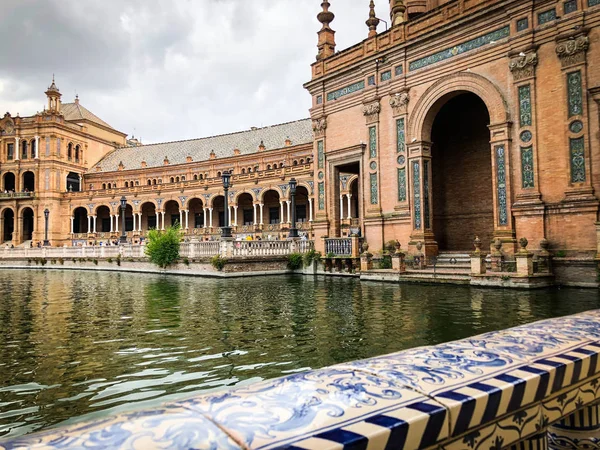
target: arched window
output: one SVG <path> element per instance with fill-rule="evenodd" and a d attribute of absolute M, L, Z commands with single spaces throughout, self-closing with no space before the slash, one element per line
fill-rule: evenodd
<path fill-rule="evenodd" d="M 298 165 L 298 161 L 297 160 L 293 160 L 293 166 L 297 166 Z"/>
<path fill-rule="evenodd" d="M 139 181 L 135 181 L 135 186 L 139 186 Z"/>
<path fill-rule="evenodd" d="M 195 174 L 194 173 L 193 180 L 198 180 L 198 176 L 199 175 Z"/>
<path fill-rule="evenodd" d="M 180 177 L 178 177 L 180 176 L 176 177 L 176 182 L 179 182 L 180 181 Z"/>
<path fill-rule="evenodd" d="M 153 185 L 157 185 L 157 179 L 153 179 L 152 182 Z"/>
<path fill-rule="evenodd" d="M 304 163 L 304 159 L 300 159 L 300 164 L 303 165 Z"/>
<path fill-rule="evenodd" d="M 245 168 L 242 168 L 241 171 L 242 174 L 245 174 L 246 171 Z"/>
<path fill-rule="evenodd" d="M 185 181 L 186 177 L 185 179 L 185 176 L 182 176 L 181 179 L 181 181 Z"/>
<path fill-rule="evenodd" d="M 36 153 L 36 140 L 32 140 L 30 144 L 30 157 L 33 159 Z"/>
<path fill-rule="evenodd" d="M 126 180 L 125 184 L 125 188 L 128 188 L 129 186 L 129 184 Z"/>
<path fill-rule="evenodd" d="M 247 169 L 248 173 L 252 173 L 252 168 L 250 167 Z"/>
<path fill-rule="evenodd" d="M 199 177 L 200 180 L 204 179 L 203 178 L 203 174 L 200 174 Z"/>
<path fill-rule="evenodd" d="M 27 159 L 28 149 L 28 145 L 27 141 L 23 141 L 22 146 L 22 152 L 21 159 Z"/>
<path fill-rule="evenodd" d="M 77 145 L 75 147 L 75 162 L 79 162 L 80 158 L 80 147 L 81 146 Z"/>
<path fill-rule="evenodd" d="M 217 177 L 221 177 L 222 175 L 220 171 L 217 172 Z"/>
<path fill-rule="evenodd" d="M 171 177 L 170 180 L 171 183 L 174 183 L 175 181 L 174 177 Z"/>
<path fill-rule="evenodd" d="M 147 181 L 147 185 L 152 185 L 152 180 L 148 179 Z"/>
<path fill-rule="evenodd" d="M 73 153 L 73 144 L 71 143 L 68 144 L 67 155 L 69 161 L 73 160 L 72 159 Z"/>
<path fill-rule="evenodd" d="M 102 189 L 105 190 L 106 188 L 106 183 L 103 183 L 102 185 Z"/>
<path fill-rule="evenodd" d="M 158 179 L 158 184 L 162 184 L 162 179 Z"/>
<path fill-rule="evenodd" d="M 307 165 L 309 162 L 310 164 L 310 159 L 311 161 L 310 157 L 307 157 L 306 160 Z"/>
<path fill-rule="evenodd" d="M 272 168 L 270 164 L 268 165 L 267 166 L 267 170 L 271 170 Z"/>

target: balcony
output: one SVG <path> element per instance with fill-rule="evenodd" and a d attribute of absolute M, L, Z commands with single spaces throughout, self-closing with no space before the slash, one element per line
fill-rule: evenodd
<path fill-rule="evenodd" d="M 11 199 L 26 198 L 30 198 L 34 196 L 34 192 L 8 192 L 4 193 L 0 193 L 0 199 Z"/>

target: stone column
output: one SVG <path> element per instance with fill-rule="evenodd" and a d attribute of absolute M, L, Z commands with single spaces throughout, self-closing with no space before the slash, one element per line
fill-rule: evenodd
<path fill-rule="evenodd" d="M 187 210 L 184 210 L 185 214 L 185 229 L 188 230 L 189 228 L 189 210 L 185 209 Z"/>
<path fill-rule="evenodd" d="M 363 245 L 363 252 L 360 257 L 360 268 L 361 272 L 371 270 L 373 266 L 372 261 L 372 254 L 368 252 L 369 245 L 365 242 Z"/>
<path fill-rule="evenodd" d="M 391 255 L 392 263 L 392 270 L 393 270 L 399 273 L 403 273 L 406 272 L 405 259 L 405 253 L 398 251 L 397 252 Z"/>
<path fill-rule="evenodd" d="M 165 229 L 165 211 L 161 211 L 162 223 L 162 225 L 161 230 L 164 231 Z"/>
<path fill-rule="evenodd" d="M 209 213 L 210 225 L 209 225 L 211 229 L 213 226 L 213 208 L 211 208 L 213 207 L 209 208 Z"/>
<path fill-rule="evenodd" d="M 115 227 L 114 232 L 117 233 L 119 232 L 119 214 L 115 214 L 114 219 L 115 217 Z"/>
<path fill-rule="evenodd" d="M 91 220 L 92 216 L 88 215 L 87 216 L 87 223 L 88 221 L 87 233 L 91 233 L 92 227 L 92 222 Z"/>
<path fill-rule="evenodd" d="M 597 448 L 597 443 L 600 442 L 600 404 L 595 404 L 579 410 L 548 427 L 548 438 L 551 449 L 592 449 Z"/>
<path fill-rule="evenodd" d="M 347 196 L 347 200 L 348 210 L 347 219 L 351 219 L 352 218 L 351 207 L 351 200 L 352 194 L 348 193 Z"/>
<path fill-rule="evenodd" d="M 39 159 L 39 136 L 36 135 L 35 138 L 35 159 Z"/>
<path fill-rule="evenodd" d="M 74 218 L 72 215 L 70 218 L 70 233 L 73 234 L 74 234 Z"/>
<path fill-rule="evenodd" d="M 114 226 L 113 221 L 114 220 L 113 217 L 114 217 L 111 213 L 110 218 L 110 233 L 113 233 L 113 224 Z"/>
<path fill-rule="evenodd" d="M 95 214 L 93 217 L 92 215 L 93 225 L 93 232 L 94 234 L 97 233 L 97 217 Z"/>
<path fill-rule="evenodd" d="M 20 139 L 21 138 L 17 137 L 15 139 L 15 151 L 16 151 L 15 155 L 15 159 L 17 162 L 20 158 L 20 154 L 19 156 L 20 150 Z"/>
<path fill-rule="evenodd" d="M 309 222 L 312 222 L 313 220 L 313 198 L 311 197 L 308 198 L 309 202 Z M 600 249 L 600 245 L 599 243 L 599 247 Z"/>
<path fill-rule="evenodd" d="M 205 206 L 203 209 L 203 227 L 206 228 L 207 228 L 208 225 L 207 220 L 207 209 Z"/>
<path fill-rule="evenodd" d="M 340 194 L 340 218 L 343 219 L 344 215 L 344 194 Z"/>
<path fill-rule="evenodd" d="M 134 212 L 132 212 L 132 233 L 135 233 L 137 229 L 136 224 L 136 213 Z"/>
<path fill-rule="evenodd" d="M 238 218 L 237 213 L 238 215 L 238 205 L 233 205 L 234 212 L 233 215 L 233 226 L 237 226 Z"/>
<path fill-rule="evenodd" d="M 286 219 L 287 217 L 286 223 L 291 223 L 291 210 L 290 205 L 291 207 L 291 201 L 289 200 L 286 201 L 287 207 L 287 214 Z"/>
<path fill-rule="evenodd" d="M 138 230 L 141 234 L 142 230 L 142 219 L 143 215 L 141 211 L 138 216 Z"/>
<path fill-rule="evenodd" d="M 282 199 L 280 202 L 280 224 L 283 224 L 284 222 L 284 202 Z"/>
<path fill-rule="evenodd" d="M 179 212 L 180 217 L 179 224 L 182 229 L 184 225 L 183 218 L 183 210 L 180 209 Z"/>
<path fill-rule="evenodd" d="M 260 224 L 261 226 L 264 225 L 263 217 L 263 212 L 264 204 L 262 203 L 259 204 L 260 212 Z"/>
<path fill-rule="evenodd" d="M 255 202 L 253 205 L 253 225 L 256 226 L 257 226 L 258 222 L 257 206 L 258 206 Z"/>
<path fill-rule="evenodd" d="M 518 241 L 521 247 L 519 251 L 515 253 L 517 272 L 518 276 L 529 276 L 533 275 L 533 253 L 529 252 L 526 248 L 528 244 L 528 240 L 526 238 L 522 238 Z"/>

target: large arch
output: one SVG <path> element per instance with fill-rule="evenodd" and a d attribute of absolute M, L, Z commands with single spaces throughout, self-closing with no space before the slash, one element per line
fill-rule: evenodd
<path fill-rule="evenodd" d="M 2 222 L 2 228 L 0 236 L 3 242 L 11 242 L 13 239 L 13 235 L 15 224 L 15 217 L 14 210 L 10 208 L 5 208 L 2 212 L 1 216 Z"/>
<path fill-rule="evenodd" d="M 27 171 L 23 173 L 22 178 L 22 183 L 21 187 L 23 192 L 34 192 L 35 190 L 35 174 L 31 171 Z"/>
<path fill-rule="evenodd" d="M 506 123 L 510 120 L 510 113 L 504 97 L 498 88 L 491 81 L 480 75 L 468 72 L 461 72 L 444 77 L 433 84 L 421 95 L 412 112 L 409 123 L 410 136 L 418 141 L 430 142 L 433 121 L 444 104 L 453 97 L 466 92 L 472 93 L 479 97 L 485 104 L 489 113 L 491 125 Z"/>
<path fill-rule="evenodd" d="M 22 222 L 21 229 L 21 242 L 31 241 L 33 236 L 34 228 L 34 210 L 30 207 L 24 207 L 20 213 Z"/>
<path fill-rule="evenodd" d="M 165 227 L 171 226 L 175 226 L 176 222 L 183 226 L 180 222 L 181 218 L 180 211 L 180 205 L 178 201 L 173 199 L 166 202 L 163 207 L 165 212 Z"/>
<path fill-rule="evenodd" d="M 100 233 L 107 233 L 111 232 L 112 224 L 112 214 L 109 206 L 105 205 L 101 205 L 96 208 L 96 231 Z"/>
<path fill-rule="evenodd" d="M 205 226 L 204 221 L 204 202 L 199 198 L 195 197 L 188 200 L 189 220 L 189 228 L 202 228 Z"/>
<path fill-rule="evenodd" d="M 264 191 L 262 197 L 262 201 L 264 205 L 263 214 L 263 224 L 278 224 L 283 221 L 283 217 L 281 217 L 281 208 L 280 206 L 281 196 L 278 190 L 274 189 L 269 189 Z"/>
<path fill-rule="evenodd" d="M 237 206 L 237 216 L 233 222 L 234 223 L 241 226 L 249 226 L 254 225 L 254 199 L 252 195 L 248 192 L 243 192 L 236 198 L 235 203 Z"/>
<path fill-rule="evenodd" d="M 148 200 L 143 203 L 140 207 L 140 211 L 142 215 L 142 225 L 141 227 L 143 232 L 146 232 L 151 229 L 157 229 L 159 225 L 157 215 L 157 207 L 154 201 Z"/>
<path fill-rule="evenodd" d="M 70 172 L 67 174 L 66 181 L 67 191 L 77 192 L 81 191 L 81 183 L 79 174 L 78 174 L 74 172 Z"/>
<path fill-rule="evenodd" d="M 86 207 L 81 206 L 76 208 L 73 212 L 73 233 L 89 233 L 88 224 L 88 211 Z"/>
<path fill-rule="evenodd" d="M 15 190 L 16 188 L 16 179 L 15 174 L 11 172 L 8 172 L 4 174 L 3 179 L 3 185 L 2 187 L 5 192 L 10 192 Z"/>

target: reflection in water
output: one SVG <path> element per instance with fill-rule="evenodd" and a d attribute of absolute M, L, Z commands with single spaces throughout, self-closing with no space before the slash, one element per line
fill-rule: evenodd
<path fill-rule="evenodd" d="M 312 368 L 393 352 L 411 347 L 439 343 L 553 316 L 564 315 L 600 307 L 599 296 L 596 290 L 500 291 L 464 287 L 379 284 L 343 278 L 275 277 L 217 280 L 136 274 L 59 271 L 1 271 L 0 278 L 0 436 L 15 436 L 67 420 L 96 417 L 134 408 L 155 405 L 166 400 Z"/>

